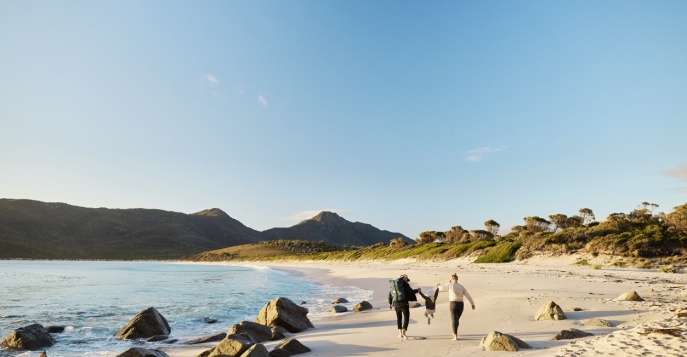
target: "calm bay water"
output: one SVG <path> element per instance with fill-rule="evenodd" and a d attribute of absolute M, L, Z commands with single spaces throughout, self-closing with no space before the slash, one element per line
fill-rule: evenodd
<path fill-rule="evenodd" d="M 343 296 L 353 304 L 371 298 L 373 292 L 351 287 L 333 287 L 315 283 L 287 273 L 262 267 L 157 262 L 67 261 L 0 261 L 0 341 L 16 329 L 36 322 L 46 326 L 66 326 L 65 332 L 52 334 L 57 343 L 46 349 L 48 356 L 115 356 L 131 347 L 141 346 L 141 342 L 117 340 L 113 337 L 135 314 L 152 305 L 167 319 L 171 328 L 170 338 L 184 341 L 193 338 L 227 331 L 230 326 L 244 320 L 252 321 L 263 306 L 271 299 L 278 296 L 286 297 L 298 304 L 306 300 L 311 321 L 324 316 L 332 301 Z M 0 356 L 37 356 L 38 352 L 15 352 L 0 346 Z M 146 347 L 171 347 L 166 342 L 146 343 Z M 218 319 L 217 323 L 211 324 L 204 322 L 205 318 Z"/>

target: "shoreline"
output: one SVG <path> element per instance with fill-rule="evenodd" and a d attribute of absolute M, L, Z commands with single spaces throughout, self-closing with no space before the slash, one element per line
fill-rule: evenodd
<path fill-rule="evenodd" d="M 482 356 L 486 353 L 479 345 L 482 338 L 494 330 L 517 337 L 534 347 L 516 352 L 487 352 L 495 356 L 578 356 L 597 355 L 628 356 L 630 352 L 646 356 L 672 354 L 678 355 L 687 349 L 687 318 L 673 319 L 679 309 L 687 308 L 686 275 L 617 268 L 593 269 L 587 266 L 570 265 L 582 256 L 577 256 L 539 257 L 524 261 L 496 264 L 475 264 L 464 258 L 440 262 L 418 262 L 412 259 L 392 261 L 324 262 L 320 261 L 247 263 L 224 262 L 220 264 L 263 266 L 299 275 L 306 279 L 331 286 L 352 286 L 373 291 L 372 310 L 356 313 L 351 312 L 324 317 L 313 321 L 315 328 L 286 336 L 295 338 L 313 351 L 302 356 L 352 356 L 413 355 L 420 352 L 424 357 L 437 357 L 459 352 L 461 356 Z M 435 317 L 429 326 L 424 315 L 424 306 L 410 309 L 409 341 L 400 341 L 395 324 L 395 314 L 389 310 L 387 300 L 388 280 L 404 273 L 409 275 L 411 287 L 427 289 L 446 282 L 454 271 L 475 300 L 476 310 L 466 309 L 460 321 L 459 341 L 451 341 L 447 293 L 439 293 Z M 554 301 L 563 309 L 568 318 L 560 321 L 534 321 L 534 313 L 548 301 Z M 194 357 L 218 343 L 164 349 L 171 357 Z M 572 340 L 551 341 L 552 337 L 561 331 L 573 328 L 592 333 L 594 336 Z M 646 302 L 617 301 L 617 296 L 629 291 L 636 291 Z M 599 317 L 610 322 L 612 327 L 584 326 L 583 321 Z M 643 334 L 650 329 L 676 328 L 682 337 L 656 333 Z M 270 350 L 278 341 L 264 344 Z M 583 257 L 589 260 L 602 258 Z"/>

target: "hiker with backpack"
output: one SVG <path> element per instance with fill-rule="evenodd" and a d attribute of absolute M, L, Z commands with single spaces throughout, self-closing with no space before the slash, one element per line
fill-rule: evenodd
<path fill-rule="evenodd" d="M 410 280 L 406 274 L 402 274 L 399 278 L 390 280 L 390 290 L 388 298 L 390 309 L 395 308 L 397 320 L 397 325 L 399 332 L 399 337 L 403 340 L 407 339 L 406 331 L 408 329 L 410 313 L 409 301 L 417 301 L 416 294 L 422 289 L 412 289 L 409 284 Z"/>

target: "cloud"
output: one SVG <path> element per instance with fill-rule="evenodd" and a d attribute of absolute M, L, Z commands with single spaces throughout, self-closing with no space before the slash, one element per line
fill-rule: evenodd
<path fill-rule="evenodd" d="M 665 172 L 666 175 L 670 177 L 674 177 L 683 180 L 687 180 L 687 164 L 686 166 L 682 166 Z"/>
<path fill-rule="evenodd" d="M 207 83 L 211 85 L 216 85 L 220 83 L 219 79 L 215 76 L 211 74 L 207 74 L 203 76 L 203 77 L 206 82 Z"/>
<path fill-rule="evenodd" d="M 468 151 L 468 156 L 465 157 L 465 161 L 472 162 L 478 162 L 484 160 L 488 156 L 500 151 L 504 150 L 504 148 L 486 147 L 482 147 L 480 148 L 472 149 Z"/>
<path fill-rule="evenodd" d="M 280 220 L 291 221 L 295 221 L 300 222 L 314 217 L 320 213 L 320 212 L 325 211 L 336 213 L 342 215 L 351 211 L 336 209 L 321 209 L 319 210 L 311 210 L 301 211 L 294 214 L 288 217 L 283 218 Z"/>
<path fill-rule="evenodd" d="M 263 107 L 268 108 L 268 103 L 264 96 L 261 95 L 257 97 L 258 102 L 259 102 Z"/>

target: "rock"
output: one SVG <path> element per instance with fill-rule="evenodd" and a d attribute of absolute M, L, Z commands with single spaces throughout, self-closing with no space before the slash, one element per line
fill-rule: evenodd
<path fill-rule="evenodd" d="M 266 347 L 262 344 L 256 344 L 252 346 L 239 357 L 269 357 L 269 353 Z"/>
<path fill-rule="evenodd" d="M 217 322 L 217 319 L 211 318 L 205 317 L 207 318 L 203 318 L 203 322 L 209 324 L 213 324 Z"/>
<path fill-rule="evenodd" d="M 557 335 L 552 338 L 552 340 L 574 339 L 584 337 L 592 336 L 594 334 L 592 333 L 588 333 L 577 329 L 571 328 L 572 329 L 564 330 L 560 331 Z"/>
<path fill-rule="evenodd" d="M 528 349 L 532 348 L 528 344 L 521 340 L 513 336 L 507 334 L 503 334 L 497 331 L 492 331 L 486 336 L 481 340 L 480 345 L 486 351 L 508 351 L 512 352 L 520 350 L 521 348 Z"/>
<path fill-rule="evenodd" d="M 269 354 L 270 357 L 288 357 L 293 355 L 306 353 L 311 351 L 311 349 L 305 346 L 297 340 L 293 338 L 287 338 L 275 347 Z"/>
<path fill-rule="evenodd" d="M 616 300 L 631 301 L 645 301 L 644 299 L 639 296 L 637 292 L 633 291 L 629 291 L 622 294 L 616 298 Z"/>
<path fill-rule="evenodd" d="M 146 338 L 158 335 L 167 335 L 172 331 L 166 319 L 153 307 L 150 307 L 141 311 L 123 328 L 115 335 L 116 338 L 123 339 L 131 339 Z"/>
<path fill-rule="evenodd" d="M 242 335 L 232 334 L 226 336 L 221 342 L 206 355 L 208 357 L 222 356 L 223 357 L 239 357 L 255 344 L 254 342 L 247 339 Z"/>
<path fill-rule="evenodd" d="M 38 357 L 47 357 L 47 353 L 44 351 L 40 353 Z"/>
<path fill-rule="evenodd" d="M 348 310 L 345 306 L 339 305 L 335 305 L 328 309 L 327 312 L 341 313 L 349 311 Z"/>
<path fill-rule="evenodd" d="M 367 301 L 362 301 L 354 306 L 353 311 L 354 312 L 359 312 L 367 310 L 373 309 L 373 306 Z"/>
<path fill-rule="evenodd" d="M 583 325 L 587 326 L 606 327 L 612 327 L 612 324 L 608 321 L 603 319 L 597 318 L 593 318 L 588 320 L 583 321 Z"/>
<path fill-rule="evenodd" d="M 186 341 L 184 344 L 192 345 L 197 344 L 220 341 L 226 337 L 228 333 L 220 333 L 218 334 L 210 335 L 197 338 Z"/>
<path fill-rule="evenodd" d="M 255 322 L 266 325 L 271 327 L 276 326 L 281 326 L 291 333 L 301 332 L 309 328 L 314 328 L 311 322 L 307 317 L 308 309 L 301 306 L 297 305 L 287 298 L 281 297 L 277 297 L 272 300 L 260 310 Z"/>
<path fill-rule="evenodd" d="M 274 341 L 281 340 L 287 337 L 284 335 L 289 332 L 284 328 L 280 326 L 274 326 L 276 327 L 271 327 L 272 335 L 272 340 Z"/>
<path fill-rule="evenodd" d="M 339 298 L 333 302 L 331 303 L 333 304 L 337 304 L 348 303 L 349 301 L 347 299 L 343 298 Z"/>
<path fill-rule="evenodd" d="M 61 326 L 47 326 L 46 328 L 49 333 L 63 333 L 66 328 L 66 326 Z"/>
<path fill-rule="evenodd" d="M 562 308 L 552 301 L 548 301 L 545 305 L 541 307 L 535 315 L 534 318 L 535 321 L 556 320 L 563 320 L 567 318 L 562 309 Z"/>
<path fill-rule="evenodd" d="M 229 330 L 227 334 L 247 334 L 251 336 L 257 342 L 272 341 L 274 335 L 272 329 L 268 326 L 254 322 L 247 321 L 243 321 L 238 324 L 233 325 Z"/>
<path fill-rule="evenodd" d="M 300 305 L 305 305 L 308 303 L 305 301 L 301 301 Z"/>
<path fill-rule="evenodd" d="M 117 355 L 117 357 L 169 357 L 167 354 L 159 350 L 154 349 L 138 348 L 131 348 L 121 354 Z"/>
<path fill-rule="evenodd" d="M 572 311 L 576 311 L 576 312 L 580 311 L 584 311 L 583 309 L 578 307 L 574 307 L 572 310 Z"/>
<path fill-rule="evenodd" d="M 152 336 L 146 339 L 147 342 L 155 342 L 167 340 L 170 337 L 166 335 L 155 335 L 157 336 Z"/>
<path fill-rule="evenodd" d="M 14 331 L 0 343 L 0 345 L 21 350 L 36 350 L 42 347 L 47 347 L 52 346 L 55 342 L 54 340 L 47 330 L 41 324 L 34 324 L 19 328 Z"/>

